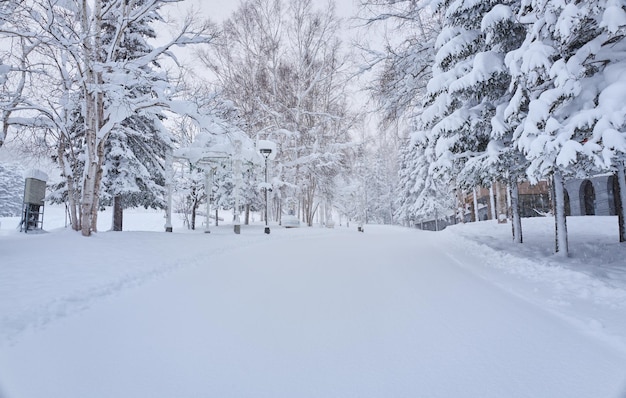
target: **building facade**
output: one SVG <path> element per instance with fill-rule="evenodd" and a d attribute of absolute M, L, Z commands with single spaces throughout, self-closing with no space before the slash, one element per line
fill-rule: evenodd
<path fill-rule="evenodd" d="M 601 175 L 587 179 L 574 179 L 566 181 L 565 185 L 566 209 L 566 215 L 573 216 L 597 215 L 604 216 L 610 216 L 617 215 L 619 197 L 618 193 L 617 180 L 614 175 Z"/>

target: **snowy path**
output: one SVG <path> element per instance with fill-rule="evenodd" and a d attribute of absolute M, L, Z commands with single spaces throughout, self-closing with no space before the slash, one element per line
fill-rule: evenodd
<path fill-rule="evenodd" d="M 4 398 L 55 397 L 227 397 L 283 398 L 378 397 L 499 397 L 587 397 L 622 398 L 626 387 L 626 354 L 582 333 L 560 318 L 509 294 L 467 271 L 444 253 L 434 234 L 383 227 L 368 229 L 365 234 L 342 230 L 285 240 L 272 234 L 264 244 L 253 244 L 211 257 L 211 261 L 171 272 L 138 287 L 123 290 L 84 310 L 53 322 L 44 329 L 23 336 L 16 344 L 2 348 L 0 360 L 0 395 Z M 450 253 L 457 258 L 468 258 L 460 253 Z"/>

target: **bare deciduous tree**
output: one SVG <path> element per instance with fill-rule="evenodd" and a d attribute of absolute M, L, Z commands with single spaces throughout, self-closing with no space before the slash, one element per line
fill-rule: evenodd
<path fill-rule="evenodd" d="M 295 198 L 299 204 L 300 215 L 310 226 L 317 208 L 322 201 L 332 200 L 334 176 L 345 166 L 345 150 L 349 141 L 348 130 L 352 127 L 346 99 L 347 91 L 346 55 L 339 39 L 340 22 L 335 15 L 333 3 L 322 9 L 316 9 L 312 0 L 250 0 L 242 3 L 229 20 L 225 22 L 223 35 L 214 50 L 202 54 L 202 60 L 217 76 L 225 94 L 235 102 L 245 121 L 245 128 L 252 137 L 270 139 L 278 144 L 279 152 L 275 162 L 273 184 L 278 219 L 283 208 L 283 202 L 293 203 Z"/>

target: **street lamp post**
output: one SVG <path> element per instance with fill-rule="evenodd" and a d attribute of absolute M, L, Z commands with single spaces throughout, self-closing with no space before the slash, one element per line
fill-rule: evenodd
<path fill-rule="evenodd" d="M 241 226 L 239 209 L 240 191 L 242 183 L 241 167 L 242 159 L 242 143 L 239 139 L 234 142 L 234 160 L 233 168 L 234 180 L 234 187 L 233 192 L 235 197 L 234 214 L 234 234 L 240 234 Z"/>
<path fill-rule="evenodd" d="M 267 188 L 268 182 L 268 170 L 267 163 L 268 159 L 272 152 L 272 148 L 261 148 L 259 151 L 264 158 L 265 164 L 265 193 L 264 191 L 265 199 L 265 208 L 264 212 L 265 224 L 265 231 L 264 229 L 265 234 L 270 234 L 270 229 L 268 225 L 268 186 Z"/>
<path fill-rule="evenodd" d="M 172 185 L 173 173 L 173 158 L 172 149 L 168 148 L 166 155 L 165 171 L 166 179 L 167 194 L 166 207 L 166 215 L 165 232 L 173 232 L 172 221 L 172 195 L 173 189 Z"/>

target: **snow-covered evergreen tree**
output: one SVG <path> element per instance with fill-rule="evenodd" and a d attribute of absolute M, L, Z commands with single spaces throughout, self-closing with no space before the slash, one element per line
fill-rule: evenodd
<path fill-rule="evenodd" d="M 431 216 L 422 212 L 427 210 L 417 203 L 425 178 L 429 178 L 428 170 L 431 160 L 424 155 L 427 142 L 423 140 L 413 140 L 406 135 L 414 135 L 415 128 L 414 119 L 420 115 L 426 91 L 426 85 L 431 76 L 431 66 L 434 61 L 435 40 L 441 29 L 441 22 L 438 14 L 433 15 L 423 2 L 409 1 L 373 1 L 365 0 L 360 3 L 368 26 L 376 26 L 384 24 L 393 32 L 385 42 L 383 51 L 368 47 L 365 51 L 368 61 L 364 69 L 375 71 L 374 83 L 368 88 L 383 118 L 379 128 L 389 134 L 381 134 L 373 139 L 385 146 L 390 144 L 388 137 L 396 137 L 393 145 L 398 153 L 394 157 L 394 165 L 398 176 L 390 180 L 398 181 L 393 195 L 395 196 L 393 213 L 396 221 L 412 224 L 418 218 L 426 218 Z M 432 202 L 442 199 L 438 197 L 431 197 Z"/>
<path fill-rule="evenodd" d="M 594 2 L 588 6 L 594 13 L 588 13 L 588 8 L 582 7 L 570 18 L 579 19 L 584 15 L 589 21 L 578 29 L 593 27 L 596 33 L 572 55 L 565 65 L 570 74 L 574 71 L 584 71 L 584 75 L 579 79 L 580 92 L 567 108 L 575 113 L 562 128 L 569 135 L 580 142 L 582 147 L 573 144 L 572 148 L 580 152 L 575 159 L 586 172 L 595 169 L 613 171 L 618 182 L 618 195 L 619 237 L 621 242 L 626 241 L 626 224 L 624 220 L 624 206 L 626 206 L 626 181 L 624 173 L 626 153 L 626 96 L 626 5 L 619 1 L 609 0 Z M 578 79 L 564 78 L 574 85 Z M 558 76 L 567 76 L 564 71 L 558 71 Z M 552 67 L 556 71 L 564 66 Z M 590 157 L 593 165 L 588 165 Z M 582 138 L 581 131 L 585 134 Z"/>
<path fill-rule="evenodd" d="M 101 205 L 113 205 L 113 230 L 122 231 L 121 211 L 126 208 L 139 207 L 163 208 L 165 203 L 165 178 L 164 161 L 166 152 L 171 146 L 171 140 L 170 133 L 159 123 L 146 117 L 134 116 L 121 123 L 123 127 L 112 132 L 106 151 L 107 158 L 103 167 L 104 174 L 103 178 L 104 190 Z"/>
<path fill-rule="evenodd" d="M 519 165 L 524 159 L 512 145 L 512 130 L 501 117 L 496 117 L 510 97 L 508 91 L 511 79 L 504 62 L 507 53 L 519 47 L 524 37 L 524 30 L 515 20 L 514 16 L 520 4 L 515 0 L 477 2 L 458 0 L 439 2 L 438 7 L 445 15 L 444 28 L 437 41 L 437 52 L 432 78 L 428 84 L 429 96 L 426 109 L 420 120 L 422 129 L 430 132 L 428 140 L 436 159 L 431 168 L 436 175 L 445 176 L 451 181 L 453 176 L 459 187 L 468 192 L 478 185 L 488 185 L 494 180 L 503 180 L 515 187 L 522 170 Z M 514 222 L 515 241 L 521 242 L 521 223 Z M 519 222 L 519 210 L 516 217 Z"/>
<path fill-rule="evenodd" d="M 143 206 L 144 207 L 163 208 L 165 200 L 165 188 L 164 161 L 166 152 L 172 145 L 172 135 L 162 124 L 162 111 L 148 108 L 131 115 L 121 122 L 117 128 L 113 129 L 105 148 L 105 157 L 102 182 L 104 189 L 101 205 L 114 205 L 112 229 L 116 231 L 122 230 L 122 216 L 124 208 Z M 150 23 L 159 19 L 156 10 L 128 23 L 122 34 L 117 31 L 120 19 L 124 18 L 129 11 L 123 7 L 112 7 L 103 22 L 103 42 L 108 45 L 115 39 L 120 43 L 115 47 L 113 60 L 117 62 L 131 62 L 148 54 L 154 49 L 146 41 L 156 37 L 156 33 Z M 163 76 L 152 72 L 152 65 L 144 65 L 139 68 L 148 75 L 154 76 L 149 81 L 138 84 L 129 83 L 127 95 L 137 98 L 151 92 L 152 85 L 163 84 Z M 146 0 L 136 1 L 133 7 L 139 8 L 145 6 Z M 104 5 L 114 5 L 111 0 L 105 0 Z M 130 71 L 124 72 L 130 76 Z"/>
<path fill-rule="evenodd" d="M 489 134 L 489 140 L 484 152 L 474 154 L 468 158 L 459 178 L 461 185 L 468 189 L 481 185 L 486 187 L 494 180 L 508 185 L 510 192 L 514 242 L 522 243 L 521 219 L 517 189 L 518 183 L 525 179 L 527 162 L 524 156 L 514 144 L 513 139 L 514 130 L 519 123 L 516 113 L 506 115 L 505 110 L 512 97 L 510 89 L 512 78 L 503 61 L 508 53 L 518 49 L 525 38 L 525 28 L 515 19 L 521 3 L 517 0 L 493 2 L 482 17 L 480 25 L 481 41 L 480 47 L 475 56 L 471 71 L 456 83 L 463 88 L 465 95 L 471 94 L 472 99 L 462 106 L 480 114 L 481 123 Z"/>
<path fill-rule="evenodd" d="M 615 115 L 624 114 L 623 103 L 615 107 L 615 95 L 608 94 L 612 83 L 617 83 L 617 92 L 623 87 L 623 67 L 618 66 L 624 59 L 623 41 L 624 5 L 611 0 L 575 1 L 531 0 L 524 2 L 517 17 L 528 24 L 528 34 L 520 49 L 511 53 L 506 61 L 515 78 L 515 93 L 507 112 L 517 113 L 522 121 L 516 132 L 516 143 L 531 162 L 527 173 L 534 178 L 552 176 L 555 193 L 556 251 L 567 256 L 567 231 L 562 189 L 563 179 L 570 174 L 585 175 L 613 164 L 613 154 L 624 151 L 623 122 L 614 123 Z M 598 123 L 603 112 L 611 113 L 611 123 Z M 608 88 L 607 96 L 601 94 Z"/>
<path fill-rule="evenodd" d="M 439 5 L 440 9 L 445 12 L 444 28 L 438 37 L 435 47 L 437 51 L 433 68 L 433 74 L 428 84 L 428 96 L 425 104 L 426 108 L 419 119 L 419 128 L 430 133 L 427 142 L 434 150 L 435 162 L 430 170 L 451 181 L 453 176 L 460 174 L 468 158 L 474 154 L 483 152 L 486 148 L 489 136 L 487 108 L 480 106 L 480 98 L 475 97 L 476 93 L 471 88 L 471 84 L 483 77 L 497 77 L 500 71 L 498 59 L 494 54 L 485 54 L 484 62 L 474 62 L 476 54 L 482 47 L 483 41 L 480 29 L 480 22 L 488 4 L 481 2 L 475 3 L 473 8 L 460 0 L 450 3 L 446 2 Z M 472 76 L 472 66 L 488 68 L 480 75 Z"/>
<path fill-rule="evenodd" d="M 15 217 L 20 215 L 24 196 L 24 179 L 22 176 L 23 170 L 20 166 L 13 164 L 0 164 L 0 217 Z"/>
<path fill-rule="evenodd" d="M 415 179 L 417 167 L 415 167 L 420 156 L 416 148 L 405 142 L 400 148 L 400 163 L 398 173 L 398 184 L 400 188 L 396 198 L 396 209 L 394 215 L 396 219 L 405 226 L 409 226 L 413 225 L 416 219 L 416 215 L 409 210 L 411 206 L 415 201 L 415 197 L 413 196 L 413 192 L 409 187 L 415 184 Z M 411 159 L 412 154 L 418 159 Z"/>
<path fill-rule="evenodd" d="M 403 150 L 403 163 L 400 170 L 400 178 L 399 185 L 403 187 L 402 196 L 398 197 L 399 202 L 396 216 L 411 226 L 421 222 L 444 219 L 449 215 L 454 213 L 455 196 L 452 190 L 452 186 L 448 180 L 436 179 L 431 171 L 431 166 L 435 160 L 432 148 L 427 145 L 426 140 L 427 132 L 418 131 L 412 134 L 411 139 Z"/>

